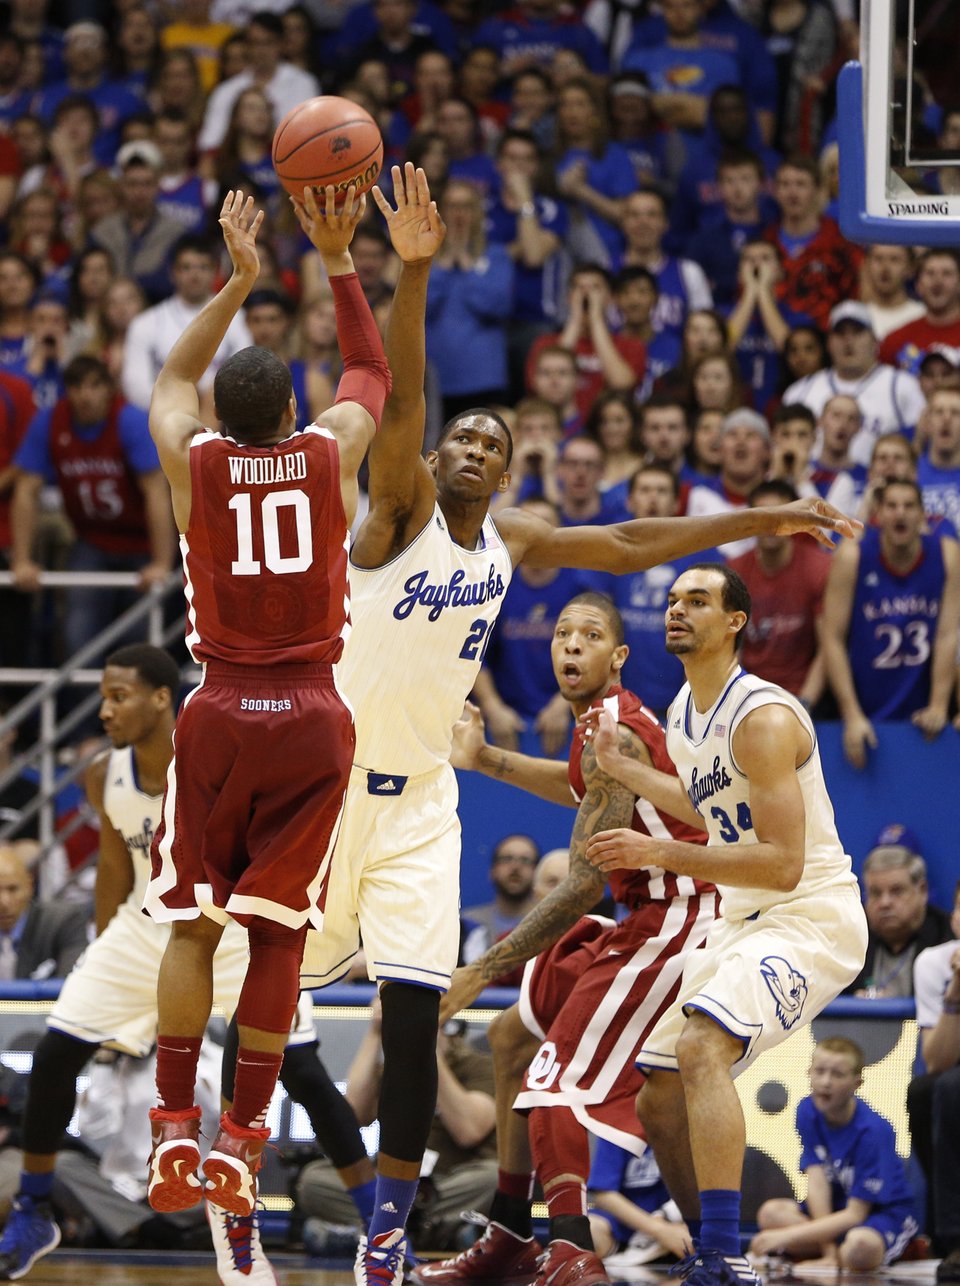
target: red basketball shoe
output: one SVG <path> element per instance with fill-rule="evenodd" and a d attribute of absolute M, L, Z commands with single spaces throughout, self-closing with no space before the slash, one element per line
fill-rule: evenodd
<path fill-rule="evenodd" d="M 270 1133 L 269 1128 L 254 1129 L 238 1126 L 226 1114 L 222 1114 L 218 1134 L 202 1168 L 207 1180 L 203 1194 L 208 1201 L 236 1215 L 245 1216 L 252 1214 L 256 1204 L 257 1194 L 255 1176 L 260 1167 L 262 1152 Z"/>
<path fill-rule="evenodd" d="M 198 1142 L 201 1117 L 200 1107 L 194 1107 L 173 1112 L 158 1108 L 150 1109 L 152 1144 L 148 1167 L 148 1202 L 155 1211 L 169 1213 L 190 1208 L 198 1205 L 203 1194 L 197 1172 L 201 1160 Z"/>
<path fill-rule="evenodd" d="M 426 1286 L 453 1286 L 457 1283 L 466 1282 L 478 1286 L 532 1286 L 537 1277 L 538 1260 L 544 1252 L 536 1239 L 522 1239 L 498 1223 L 489 1220 L 482 1235 L 475 1244 L 453 1258 L 432 1264 L 424 1264 L 417 1267 L 416 1278 Z"/>
<path fill-rule="evenodd" d="M 538 1274 L 535 1280 L 535 1286 L 612 1286 L 601 1259 L 592 1251 L 585 1250 L 568 1241 L 556 1240 L 549 1243 L 546 1253 L 541 1257 Z"/>

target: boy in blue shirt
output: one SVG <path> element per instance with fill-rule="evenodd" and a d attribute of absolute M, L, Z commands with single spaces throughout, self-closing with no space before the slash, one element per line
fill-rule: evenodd
<path fill-rule="evenodd" d="M 590 1226 L 597 1255 L 604 1260 L 616 1254 L 618 1267 L 638 1266 L 669 1254 L 681 1259 L 688 1254 L 692 1244 L 689 1232 L 668 1192 L 650 1147 L 639 1157 L 601 1136 L 596 1142 L 589 1180 Z"/>
<path fill-rule="evenodd" d="M 797 1106 L 796 1126 L 802 1142 L 800 1169 L 807 1174 L 807 1198 L 803 1207 L 788 1199 L 767 1200 L 757 1213 L 760 1230 L 749 1250 L 756 1255 L 782 1254 L 801 1259 L 817 1258 L 854 1272 L 870 1272 L 899 1258 L 918 1231 L 911 1194 L 890 1123 L 855 1095 L 862 1082 L 864 1055 L 855 1043 L 843 1037 L 830 1037 L 816 1045 L 810 1069 L 811 1094 Z"/>

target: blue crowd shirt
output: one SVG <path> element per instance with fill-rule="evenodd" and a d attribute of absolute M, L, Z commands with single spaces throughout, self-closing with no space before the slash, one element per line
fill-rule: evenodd
<path fill-rule="evenodd" d="M 611 199 L 626 197 L 638 189 L 634 169 L 629 154 L 619 143 L 610 142 L 599 157 L 582 148 L 568 148 L 557 161 L 556 170 L 559 175 L 576 162 L 584 162 L 586 169 L 586 183 L 594 190 Z M 593 211 L 585 208 L 585 214 L 605 247 L 611 264 L 617 261 L 623 253 L 624 239 L 620 228 Z"/>
<path fill-rule="evenodd" d="M 513 320 L 559 322 L 563 307 L 566 263 L 562 250 L 558 249 L 539 268 L 527 267 L 519 259 L 514 261 L 514 290 L 511 316 Z M 489 241 L 506 246 L 517 240 L 519 215 L 505 207 L 498 192 L 488 198 L 486 209 L 486 233 Z M 534 200 L 540 227 L 558 237 L 562 243 L 570 220 L 566 206 L 558 200 L 537 195 Z"/>
<path fill-rule="evenodd" d="M 134 472 L 138 474 L 150 473 L 160 468 L 159 458 L 149 431 L 147 410 L 125 403 L 120 410 L 118 420 L 118 431 L 126 459 Z M 50 449 L 50 433 L 53 408 L 49 407 L 39 411 L 34 417 L 15 456 L 14 463 L 23 470 L 43 476 L 46 481 L 54 483 L 56 479 Z M 83 440 L 94 441 L 108 423 L 105 419 L 93 425 L 72 427 L 75 435 Z"/>
<path fill-rule="evenodd" d="M 97 86 L 84 92 L 83 96 L 89 99 L 97 110 L 100 124 L 93 146 L 94 154 L 99 163 L 108 168 L 113 166 L 120 143 L 120 133 L 123 122 L 131 116 L 143 110 L 143 102 L 119 81 L 103 78 Z M 39 92 L 33 103 L 33 111 L 49 126 L 60 103 L 74 92 L 66 80 L 52 84 Z"/>
<path fill-rule="evenodd" d="M 687 243 L 686 253 L 702 267 L 709 281 L 715 304 L 720 309 L 734 307 L 737 298 L 739 282 L 739 258 L 742 247 L 750 240 L 758 239 L 771 220 L 763 217 L 756 223 L 736 223 L 728 218 L 721 209 L 720 213 L 699 230 Z"/>
<path fill-rule="evenodd" d="M 571 50 L 581 56 L 589 71 L 597 75 L 606 75 L 609 69 L 606 53 L 596 35 L 584 25 L 578 16 L 561 16 L 555 19 L 545 20 L 532 18 L 518 10 L 513 10 L 499 16 L 489 18 L 479 26 L 471 43 L 476 46 L 487 45 L 497 50 L 503 60 L 505 73 L 510 75 L 516 70 L 510 64 L 521 59 L 525 65 L 532 62 L 548 68 L 559 50 Z"/>
<path fill-rule="evenodd" d="M 737 15 L 725 0 L 719 0 L 704 17 L 699 32 L 703 47 L 723 53 L 737 65 L 737 77 L 728 82 L 742 85 L 755 108 L 776 113 L 778 102 L 778 84 L 776 66 L 759 31 Z M 648 16 L 636 25 L 628 54 L 634 48 L 649 48 L 665 43 L 669 35 L 662 16 Z M 625 56 L 623 69 L 628 70 Z"/>
<path fill-rule="evenodd" d="M 639 71 L 646 75 L 652 91 L 662 93 L 689 93 L 709 99 L 715 90 L 724 85 L 740 85 L 741 77 L 736 61 L 727 54 L 703 45 L 696 48 L 676 48 L 666 43 L 648 48 L 640 47 L 634 42 L 623 58 L 623 71 Z M 678 131 L 687 142 L 696 140 L 701 131 L 684 129 Z"/>
<path fill-rule="evenodd" d="M 895 1135 L 891 1124 L 864 1101 L 856 1097 L 854 1115 L 846 1125 L 838 1126 L 830 1125 L 808 1095 L 797 1105 L 796 1126 L 802 1145 L 800 1168 L 802 1172 L 815 1165 L 822 1166 L 831 1186 L 833 1211 L 845 1208 L 850 1199 L 858 1199 L 870 1204 L 874 1211 L 905 1216 L 914 1214 L 913 1195 L 906 1177 L 903 1163 L 896 1150 Z"/>
<path fill-rule="evenodd" d="M 927 513 L 945 515 L 955 527 L 960 526 L 960 468 L 948 469 L 938 468 L 932 464 L 928 456 L 923 455 L 917 463 L 917 481 L 922 491 L 924 508 Z"/>
<path fill-rule="evenodd" d="M 206 225 L 207 215 L 203 192 L 203 182 L 198 175 L 192 174 L 176 187 L 166 190 L 161 189 L 157 196 L 157 206 L 161 212 L 173 218 L 183 226 L 186 231 L 193 233 L 202 233 Z"/>
<path fill-rule="evenodd" d="M 856 694 L 864 713 L 871 719 L 904 720 L 927 705 L 929 701 L 933 653 L 945 576 L 941 535 L 922 535 L 922 553 L 916 565 L 902 576 L 890 569 L 881 554 L 879 529 L 867 527 L 860 544 L 858 568 L 847 643 Z"/>

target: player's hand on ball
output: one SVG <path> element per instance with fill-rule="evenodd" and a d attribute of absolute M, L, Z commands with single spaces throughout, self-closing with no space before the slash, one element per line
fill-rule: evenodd
<path fill-rule="evenodd" d="M 302 199 L 291 197 L 300 226 L 321 255 L 338 255 L 347 251 L 357 227 L 366 209 L 366 194 L 358 195 L 355 186 L 348 186 L 339 211 L 336 202 L 337 193 L 334 185 L 327 185 L 319 194 L 311 187 L 304 187 Z"/>
<path fill-rule="evenodd" d="M 479 969 L 474 964 L 457 968 L 453 973 L 450 990 L 441 998 L 439 1020 L 441 1026 L 456 1015 L 461 1010 L 469 1007 L 484 989 L 485 981 Z"/>
<path fill-rule="evenodd" d="M 264 220 L 264 212 L 255 210 L 253 196 L 244 196 L 242 191 L 229 191 L 223 203 L 219 220 L 235 275 L 255 279 L 259 275 L 260 265 L 255 243 L 257 234 Z"/>
<path fill-rule="evenodd" d="M 633 830 L 620 828 L 613 830 L 599 832 L 588 839 L 585 856 L 591 864 L 604 873 L 620 869 L 638 869 L 651 865 L 657 865 L 655 849 L 658 842 L 649 837 Z"/>
<path fill-rule="evenodd" d="M 447 231 L 435 201 L 431 199 L 427 177 L 422 168 L 415 169 L 412 163 L 407 161 L 402 172 L 399 166 L 393 166 L 391 170 L 396 208 L 394 210 L 379 187 L 372 188 L 373 199 L 386 220 L 393 248 L 403 261 L 409 263 L 430 261 L 443 243 Z"/>
<path fill-rule="evenodd" d="M 466 701 L 461 719 L 454 725 L 452 749 L 450 761 L 454 768 L 475 771 L 479 769 L 480 756 L 486 745 L 482 715 L 478 707 L 471 702 Z"/>

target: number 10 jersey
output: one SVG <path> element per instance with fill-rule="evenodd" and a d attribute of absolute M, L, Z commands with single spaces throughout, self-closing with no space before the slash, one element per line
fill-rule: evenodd
<path fill-rule="evenodd" d="M 349 597 L 347 577 L 347 526 L 342 502 L 338 446 L 330 431 L 315 425 L 271 447 L 250 447 L 211 431 L 197 435 L 190 446 L 191 512 L 187 533 L 181 536 L 187 610 L 187 645 L 195 662 L 221 661 L 248 666 L 337 662 L 349 629 Z"/>
<path fill-rule="evenodd" d="M 355 764 L 371 772 L 409 776 L 431 772 L 449 759 L 453 729 L 471 692 L 513 571 L 510 556 L 490 515 L 485 519 L 475 550 L 465 549 L 453 541 L 438 504 L 426 526 L 403 552 L 381 568 L 367 569 L 350 564 L 352 630 L 338 668 L 340 685 L 354 710 L 357 738 Z"/>

